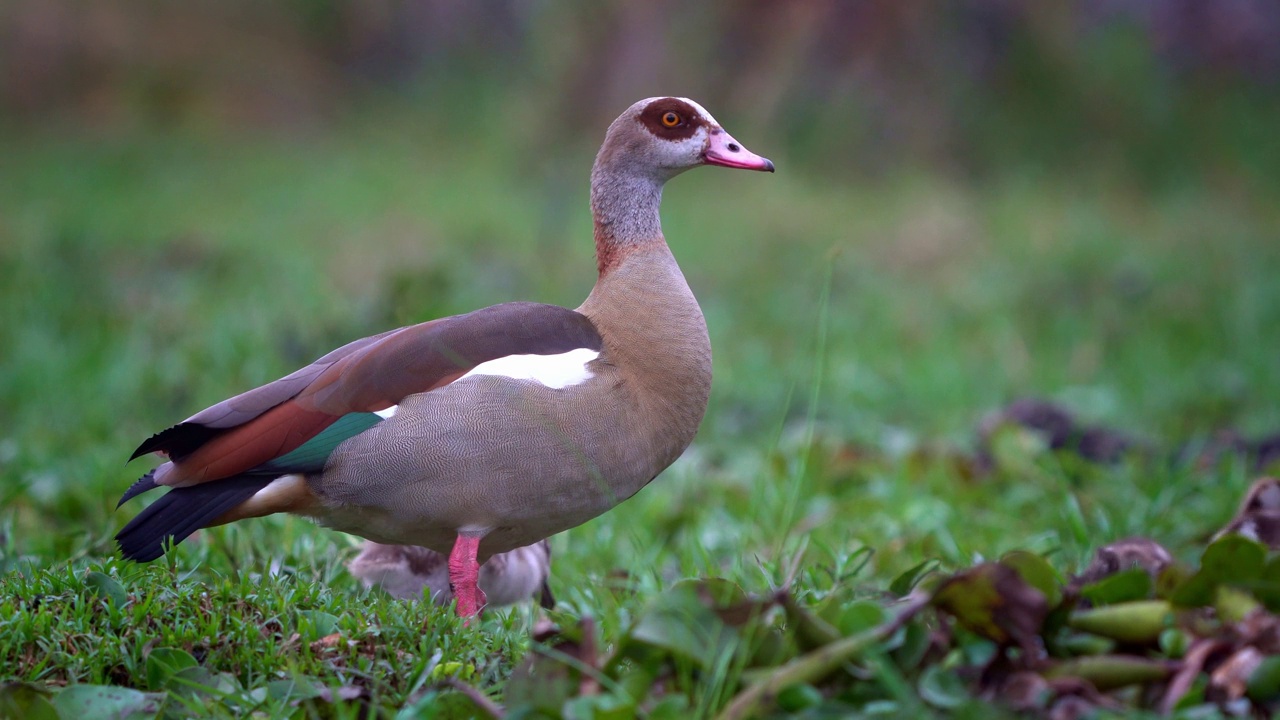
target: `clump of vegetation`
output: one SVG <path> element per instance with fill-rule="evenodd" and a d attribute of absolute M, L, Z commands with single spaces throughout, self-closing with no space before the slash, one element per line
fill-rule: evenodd
<path fill-rule="evenodd" d="M 836 578 L 820 587 L 785 586 L 761 596 L 723 578 L 682 581 L 640 603 L 619 634 L 603 638 L 592 616 L 557 610 L 534 623 L 527 653 L 517 639 L 525 630 L 519 613 L 488 618 L 479 630 L 466 629 L 445 609 L 399 604 L 352 607 L 320 585 L 280 575 L 196 587 L 160 567 L 140 571 L 109 563 L 97 569 L 10 574 L 5 580 L 0 655 L 22 680 L 0 687 L 0 715 L 25 718 L 188 717 L 214 713 L 271 717 L 714 718 L 957 715 L 1029 712 L 1049 718 L 1082 717 L 1098 712 L 1192 713 L 1197 717 L 1274 713 L 1280 703 L 1280 558 L 1258 541 L 1228 531 L 1205 548 L 1198 567 L 1183 566 L 1153 539 L 1131 538 L 1100 548 L 1084 572 L 1069 578 L 1040 554 L 1019 550 L 952 574 L 939 573 L 933 560 L 911 567 L 880 592 Z M 1260 489 L 1278 486 L 1269 477 L 1256 484 L 1230 530 L 1267 525 L 1277 509 L 1259 501 Z"/>
<path fill-rule="evenodd" d="M 724 580 L 684 582 L 653 601 L 608 654 L 600 655 L 590 624 L 580 623 L 568 632 L 547 633 L 506 685 L 507 713 L 514 716 L 580 717 L 583 709 L 679 718 L 694 710 L 728 720 L 777 713 L 819 716 L 910 715 L 981 710 L 992 705 L 1011 711 L 1033 711 L 1053 717 L 1078 717 L 1096 709 L 1171 712 L 1199 708 L 1233 714 L 1249 709 L 1270 714 L 1280 703 L 1280 562 L 1254 541 L 1231 534 L 1207 547 L 1200 569 L 1129 567 L 1091 582 L 1067 581 L 1040 555 L 1021 551 L 927 583 L 934 587 L 894 598 L 918 582 L 928 565 L 907 571 L 880 598 L 855 598 L 848 588 L 836 588 L 818 603 L 806 607 L 787 590 L 752 599 Z M 498 706 L 481 701 L 474 711 L 503 718 Z M 1167 563 L 1169 553 L 1146 540 L 1151 555 Z M 460 692 L 473 702 L 477 695 L 454 686 L 439 693 Z"/>

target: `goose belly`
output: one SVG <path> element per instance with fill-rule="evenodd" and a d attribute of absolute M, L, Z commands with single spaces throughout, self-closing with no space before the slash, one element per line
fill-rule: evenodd
<path fill-rule="evenodd" d="M 405 399 L 393 416 L 339 446 L 322 475 L 311 479 L 312 489 L 324 499 L 326 510 L 319 519 L 332 527 L 385 543 L 420 545 L 447 553 L 460 530 L 485 534 L 481 553 L 506 552 L 591 520 L 634 494 L 676 457 L 690 439 L 674 440 L 649 424 L 615 379 L 603 373 L 571 388 L 550 388 L 535 382 L 495 376 L 472 376 L 440 389 Z"/>

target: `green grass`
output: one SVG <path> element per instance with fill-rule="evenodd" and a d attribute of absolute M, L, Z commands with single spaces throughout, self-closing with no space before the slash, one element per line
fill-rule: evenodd
<path fill-rule="evenodd" d="M 755 595 L 790 585 L 802 604 L 851 603 L 926 559 L 953 570 L 1019 547 L 1048 554 L 1061 571 L 1077 569 L 1097 546 L 1129 534 L 1150 535 L 1188 561 L 1231 514 L 1250 476 L 1238 462 L 1202 471 L 1142 460 L 1086 470 L 1050 455 L 982 477 L 964 470 L 978 418 L 1014 397 L 1035 393 L 1061 401 L 1088 420 L 1124 428 L 1171 453 L 1180 442 L 1228 425 L 1253 434 L 1280 429 L 1280 189 L 1216 180 L 1150 193 L 1102 170 L 1058 176 L 1008 171 L 977 183 L 906 169 L 876 181 L 834 182 L 778 156 L 776 177 L 702 169 L 670 183 L 664 205 L 665 232 L 709 318 L 716 362 L 712 405 L 697 443 L 673 469 L 621 509 L 555 538 L 553 580 L 563 627 L 590 615 L 607 647 L 620 641 L 653 600 L 684 578 L 723 576 Z M 0 594 L 0 681 L 112 684 L 156 691 L 145 658 L 154 646 L 181 649 L 230 682 L 224 710 L 273 716 L 297 696 L 252 694 L 270 682 L 308 676 L 327 686 L 365 686 L 378 703 L 398 708 L 435 678 L 444 662 L 496 699 L 529 642 L 531 610 L 462 628 L 445 613 L 365 592 L 344 573 L 354 540 L 295 520 L 271 518 L 207 532 L 145 568 L 113 560 L 111 537 L 133 510 L 114 512 L 115 499 L 146 467 L 122 463 L 140 440 L 213 402 L 281 375 L 345 341 L 402 324 L 519 298 L 576 305 L 590 288 L 594 269 L 585 194 L 592 143 L 556 148 L 422 125 L 421 117 L 392 115 L 293 136 L 7 134 L 0 144 Z M 688 707 L 709 714 L 728 703 L 743 669 L 727 665 L 688 686 Z M 118 603 L 87 579 L 90 572 L 107 575 L 129 599 Z M 356 643 L 339 651 L 312 645 L 332 631 Z M 738 136 L 768 156 L 770 138 Z"/>

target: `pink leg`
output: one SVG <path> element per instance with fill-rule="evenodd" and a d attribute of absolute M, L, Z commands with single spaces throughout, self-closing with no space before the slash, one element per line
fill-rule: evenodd
<path fill-rule="evenodd" d="M 488 600 L 478 586 L 479 565 L 477 557 L 480 539 L 459 534 L 449 558 L 449 580 L 457 603 L 456 607 L 458 615 L 465 618 L 477 616 Z"/>

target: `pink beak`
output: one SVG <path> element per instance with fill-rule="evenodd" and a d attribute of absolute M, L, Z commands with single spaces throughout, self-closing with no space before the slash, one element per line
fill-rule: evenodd
<path fill-rule="evenodd" d="M 775 171 L 774 164 L 766 158 L 757 155 L 748 150 L 721 128 L 711 128 L 708 146 L 704 153 L 705 162 L 711 165 L 771 172 Z"/>

